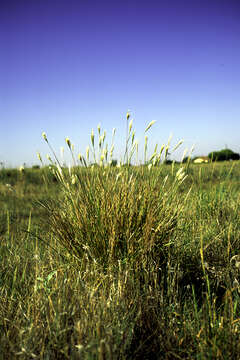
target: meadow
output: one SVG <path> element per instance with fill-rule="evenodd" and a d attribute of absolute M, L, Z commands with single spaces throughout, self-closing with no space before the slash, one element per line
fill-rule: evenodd
<path fill-rule="evenodd" d="M 80 166 L 76 164 L 69 169 L 61 167 L 57 160 L 52 160 L 52 167 L 43 166 L 39 169 L 0 169 L 0 300 L 0 359 L 215 359 L 240 359 L 240 161 L 203 164 L 198 165 L 190 163 L 169 165 L 149 162 L 143 166 L 130 166 L 127 145 L 126 148 L 126 166 L 101 166 L 104 159 L 100 154 L 98 166 Z M 67 144 L 72 152 L 70 140 L 66 139 Z M 86 159 L 78 156 L 83 165 Z"/>

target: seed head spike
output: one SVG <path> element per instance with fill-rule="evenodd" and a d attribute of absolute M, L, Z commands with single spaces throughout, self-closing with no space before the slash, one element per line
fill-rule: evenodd
<path fill-rule="evenodd" d="M 69 148 L 71 148 L 71 142 L 68 136 L 65 140 L 65 141 Z"/>
<path fill-rule="evenodd" d="M 49 141 L 47 139 L 47 136 L 45 132 L 42 132 L 42 136 L 45 141 Z"/>
<path fill-rule="evenodd" d="M 145 130 L 146 133 L 152 126 L 156 121 L 157 120 L 154 120 L 150 122 L 147 126 Z"/>

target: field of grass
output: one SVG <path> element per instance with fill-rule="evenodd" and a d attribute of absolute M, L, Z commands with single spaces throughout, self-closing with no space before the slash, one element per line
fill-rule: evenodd
<path fill-rule="evenodd" d="M 46 168 L 24 171 L 1 169 L 0 174 L 0 239 L 0 359 L 200 359 L 239 359 L 240 355 L 240 201 L 240 163 L 185 165 L 186 179 L 182 182 L 175 177 L 180 165 L 151 167 L 96 168 L 92 169 L 75 167 L 75 184 L 69 184 L 67 171 L 62 173 L 64 179 L 58 181 Z"/>
<path fill-rule="evenodd" d="M 134 134 L 131 121 L 126 139 L 125 167 L 104 166 L 108 151 L 102 147 L 105 135 L 99 134 L 99 155 L 95 154 L 93 132 L 91 137 L 94 161 L 100 165 L 92 167 L 78 165 L 73 155 L 70 139 L 65 139 L 73 159 L 73 166 L 68 169 L 61 166 L 53 151 L 54 160 L 50 168 L 46 166 L 39 169 L 1 169 L 0 177 L 0 359 L 134 359 L 240 359 L 240 162 L 230 162 L 196 165 L 191 163 L 166 165 L 158 161 L 163 152 L 167 153 L 168 148 L 161 148 L 159 157 L 155 154 L 145 166 L 130 166 L 131 151 L 128 147 L 130 141 L 134 149 Z M 87 165 L 89 153 L 89 148 L 85 158 L 80 154 L 78 158 L 82 165 Z M 48 142 L 45 132 L 42 137 Z M 146 155 L 147 138 L 144 151 Z"/>

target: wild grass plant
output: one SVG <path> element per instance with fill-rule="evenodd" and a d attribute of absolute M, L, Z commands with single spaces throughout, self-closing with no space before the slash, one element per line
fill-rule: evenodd
<path fill-rule="evenodd" d="M 72 167 L 65 168 L 53 150 L 50 162 L 51 170 L 46 167 L 38 170 L 25 169 L 24 173 L 9 170 L 8 181 L 1 172 L 1 197 L 0 298 L 0 346 L 2 359 L 221 359 L 239 359 L 240 349 L 239 283 L 240 277 L 239 162 L 196 165 L 188 163 L 168 165 L 163 164 L 171 144 L 154 149 L 153 155 L 147 156 L 148 141 L 146 137 L 142 165 L 130 166 L 130 162 L 138 162 L 140 157 L 130 114 L 127 114 L 126 148 L 122 161 L 117 167 L 111 166 L 114 152 L 114 138 L 107 147 L 105 134 L 98 126 L 97 135 L 91 133 L 91 143 L 84 155 L 75 156 L 70 139 L 65 139 L 72 158 Z M 43 138 L 51 146 L 45 133 Z"/>

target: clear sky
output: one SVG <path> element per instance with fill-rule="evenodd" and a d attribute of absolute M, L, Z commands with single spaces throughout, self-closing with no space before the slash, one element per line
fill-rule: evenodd
<path fill-rule="evenodd" d="M 116 128 L 117 155 L 123 149 L 126 123 L 125 114 L 130 108 L 136 130 L 136 137 L 144 143 L 143 130 L 152 119 L 157 121 L 149 133 L 149 141 L 153 144 L 166 142 L 171 132 L 173 136 L 172 145 L 182 138 L 186 141 L 181 151 L 195 144 L 194 155 L 206 155 L 211 151 L 220 150 L 226 146 L 236 152 L 240 152 L 240 0 L 234 0 L 144 0 L 129 1 L 55 0 L 0 0 L 0 160 L 7 166 L 18 166 L 25 162 L 29 166 L 39 163 L 36 154 L 37 150 L 45 157 L 49 151 L 40 134 L 45 131 L 56 152 L 65 144 L 64 139 L 68 136 L 75 145 L 76 151 L 84 153 L 90 138 L 91 129 L 96 130 L 99 122 L 111 137 L 112 128 Z"/>

